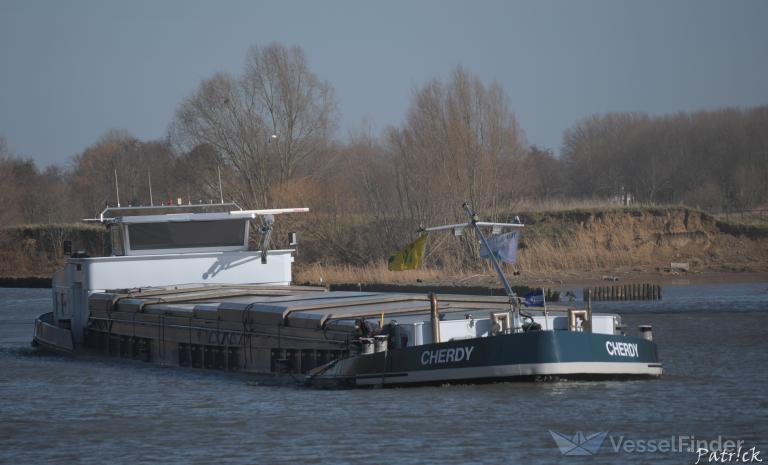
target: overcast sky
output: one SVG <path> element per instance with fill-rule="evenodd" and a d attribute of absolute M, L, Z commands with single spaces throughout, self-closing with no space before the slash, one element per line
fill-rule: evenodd
<path fill-rule="evenodd" d="M 303 47 L 313 71 L 335 87 L 341 117 L 338 137 L 342 139 L 365 119 L 378 133 L 389 125 L 402 125 L 414 89 L 433 78 L 447 79 L 459 63 L 486 82 L 499 81 L 509 96 L 511 105 L 531 144 L 559 151 L 563 131 L 584 116 L 613 111 L 636 111 L 658 114 L 733 106 L 754 106 L 768 103 L 768 1 L 523 1 L 271 1 L 66 1 L 0 0 L 0 132 L 16 155 L 35 158 L 41 166 L 65 163 L 111 128 L 123 128 L 142 140 L 164 138 L 178 104 L 196 89 L 200 81 L 220 71 L 240 75 L 248 47 L 274 42 Z"/>

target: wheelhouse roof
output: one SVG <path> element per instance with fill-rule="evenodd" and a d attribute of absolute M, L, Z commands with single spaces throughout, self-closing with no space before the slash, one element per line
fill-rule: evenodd
<path fill-rule="evenodd" d="M 309 208 L 291 208 L 244 210 L 234 203 L 224 204 L 205 204 L 138 207 L 107 207 L 100 214 L 98 218 L 85 219 L 86 222 L 98 222 L 106 224 L 133 223 L 158 223 L 204 221 L 245 220 L 254 219 L 258 216 L 266 216 L 287 213 L 295 213 L 308 212 Z"/>

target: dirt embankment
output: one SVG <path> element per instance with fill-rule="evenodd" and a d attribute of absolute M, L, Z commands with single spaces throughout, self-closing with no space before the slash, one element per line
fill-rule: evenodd
<path fill-rule="evenodd" d="M 676 206 L 672 207 L 651 207 L 552 211 L 520 214 L 521 218 L 526 225 L 519 246 L 517 266 L 504 265 L 508 279 L 518 285 L 553 285 L 562 283 L 592 285 L 606 278 L 617 278 L 623 282 L 708 282 L 754 280 L 765 280 L 768 275 L 768 227 L 721 222 L 701 211 Z M 425 266 L 416 271 L 390 272 L 386 269 L 386 259 L 362 267 L 339 265 L 297 263 L 296 279 L 310 283 L 432 283 L 485 286 L 499 286 L 491 266 L 479 260 L 473 260 L 473 266 L 454 269 Z M 672 262 L 687 264 L 688 271 L 671 270 Z"/>
<path fill-rule="evenodd" d="M 574 210 L 530 213 L 521 215 L 526 226 L 520 246 L 517 269 L 521 273 L 513 279 L 525 283 L 538 280 L 593 280 L 607 274 L 615 274 L 625 279 L 643 276 L 656 277 L 672 274 L 668 270 L 672 262 L 687 263 L 690 268 L 686 275 L 722 273 L 768 272 L 768 226 L 752 226 L 719 221 L 703 212 L 682 207 L 649 207 L 594 210 Z M 0 277 L 48 276 L 63 263 L 63 240 L 73 240 L 74 249 L 93 255 L 101 255 L 108 246 L 107 237 L 102 227 L 86 225 L 36 225 L 0 229 Z M 312 281 L 316 273 L 325 282 L 360 282 L 366 271 L 374 271 L 372 281 L 385 282 L 402 282 L 414 280 L 472 283 L 493 277 L 489 269 L 476 275 L 477 280 L 453 270 L 424 270 L 408 273 L 386 272 L 385 257 L 380 262 L 369 266 L 370 270 L 361 270 L 357 267 L 344 267 L 342 275 L 333 277 L 333 271 L 319 264 L 297 262 L 298 279 Z"/>
<path fill-rule="evenodd" d="M 27 225 L 8 227 L 0 229 L 0 277 L 48 277 L 63 265 L 65 259 L 63 250 L 65 241 L 72 241 L 74 251 L 83 251 L 92 256 L 103 255 L 108 249 L 108 239 L 104 227 L 84 224 L 47 224 L 45 225 Z"/>
<path fill-rule="evenodd" d="M 534 276 L 552 276 L 560 274 L 588 273 L 674 273 L 670 270 L 672 262 L 688 264 L 690 274 L 720 272 L 768 272 L 768 227 L 744 225 L 719 221 L 707 213 L 682 207 L 650 207 L 594 211 L 580 210 L 541 213 L 529 215 L 521 253 L 521 269 Z"/>

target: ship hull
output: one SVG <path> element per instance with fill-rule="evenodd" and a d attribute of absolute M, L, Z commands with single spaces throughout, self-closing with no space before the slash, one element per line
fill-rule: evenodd
<path fill-rule="evenodd" d="M 431 344 L 350 357 L 320 368 L 307 377 L 307 385 L 319 387 L 392 387 L 450 384 L 469 384 L 505 381 L 518 381 L 596 379 L 634 379 L 655 378 L 661 376 L 663 369 L 659 362 L 655 343 L 641 338 L 624 336 L 562 331 L 534 331 L 530 332 Z"/>
<path fill-rule="evenodd" d="M 334 351 L 335 360 L 313 370 L 307 375 L 305 384 L 310 387 L 331 388 L 399 387 L 450 384 L 475 384 L 516 381 L 591 380 L 653 379 L 661 376 L 663 372 L 655 343 L 636 337 L 565 331 L 532 331 L 528 332 L 445 342 L 345 357 L 338 351 Z M 39 316 L 35 323 L 34 344 L 43 350 L 61 353 L 73 353 L 75 350 L 70 330 L 53 325 L 52 313 Z M 151 361 L 175 364 L 179 352 L 167 357 L 151 356 L 167 344 L 150 338 L 143 344 L 131 340 L 128 349 L 106 345 L 103 352 Z M 220 366 L 203 362 L 178 365 L 275 374 L 277 368 L 254 370 L 237 362 L 229 366 L 226 357 Z M 144 346 L 150 351 L 141 352 Z"/>
<path fill-rule="evenodd" d="M 32 345 L 43 351 L 67 354 L 74 353 L 74 345 L 71 330 L 59 327 L 54 324 L 53 313 L 49 312 L 36 317 Z"/>

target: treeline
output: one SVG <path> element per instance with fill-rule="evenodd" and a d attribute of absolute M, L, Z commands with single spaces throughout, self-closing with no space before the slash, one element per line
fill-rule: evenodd
<path fill-rule="evenodd" d="M 686 113 L 657 117 L 633 113 L 619 113 L 595 116 L 582 120 L 564 133 L 562 159 L 572 181 L 568 194 L 575 196 L 606 196 L 622 194 L 640 202 L 651 203 L 680 203 L 713 211 L 747 209 L 766 204 L 768 192 L 768 105 L 747 109 L 723 109 L 690 114 Z"/>
<path fill-rule="evenodd" d="M 430 81 L 415 91 L 403 123 L 374 136 L 363 127 L 343 142 L 335 139 L 338 111 L 332 86 L 311 72 L 302 49 L 275 44 L 250 49 L 241 76 L 219 73 L 204 81 L 178 108 L 164 141 L 142 141 L 121 130 L 112 130 L 65 165 L 39 169 L 32 161 L 15 156 L 0 137 L 0 220 L 4 225 L 71 222 L 97 214 L 106 204 L 116 205 L 116 174 L 122 205 L 138 205 L 219 201 L 221 181 L 224 199 L 235 201 L 245 208 L 309 206 L 314 214 L 303 219 L 302 235 L 316 247 L 306 247 L 310 261 L 330 257 L 342 263 L 362 263 L 385 256 L 412 237 L 418 226 L 463 220 L 461 204 L 467 200 L 486 217 L 505 220 L 525 202 L 584 199 L 654 203 L 681 203 L 714 211 L 765 206 L 768 193 L 768 106 L 656 117 L 632 113 L 598 115 L 581 120 L 565 132 L 560 156 L 527 143 L 504 89 L 497 83 L 486 84 L 461 66 L 447 79 Z M 476 252 L 475 241 L 461 241 L 464 254 L 439 254 L 440 244 L 449 238 L 435 238 L 435 261 L 463 260 Z"/>

